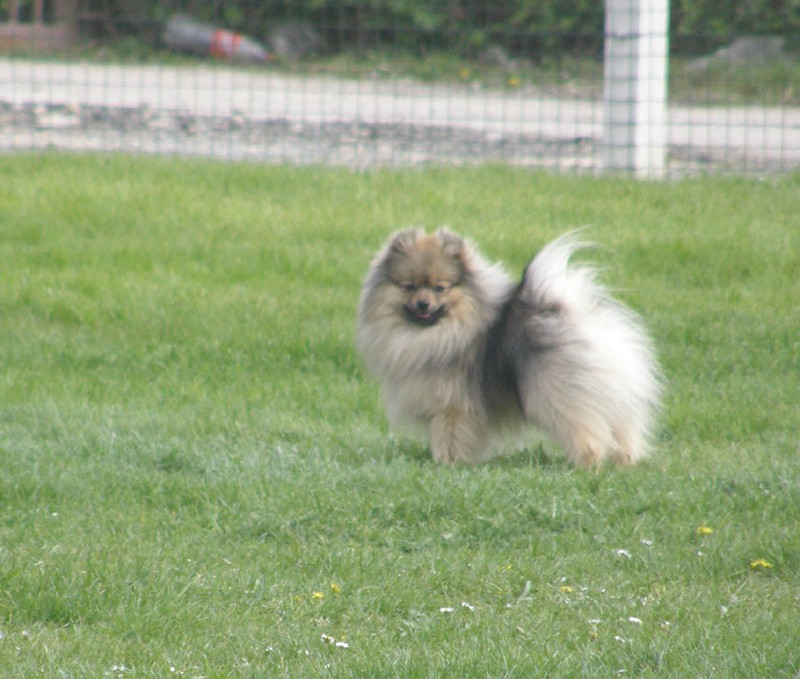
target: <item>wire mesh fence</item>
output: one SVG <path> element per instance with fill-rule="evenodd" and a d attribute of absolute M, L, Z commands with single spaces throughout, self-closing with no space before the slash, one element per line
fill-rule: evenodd
<path fill-rule="evenodd" d="M 0 4 L 0 150 L 33 149 L 91 150 L 211 156 L 224 159 L 301 164 L 331 164 L 357 168 L 445 163 L 501 162 L 565 172 L 598 172 L 607 167 L 608 101 L 608 26 L 600 3 L 576 2 L 560 15 L 552 6 L 570 4 L 527 0 L 459 3 L 308 2 L 152 3 L 147 0 L 19 0 Z M 675 25 L 674 6 L 664 115 L 656 131 L 664 140 L 665 173 L 674 176 L 699 172 L 774 173 L 800 169 L 800 68 L 791 33 L 736 39 L 727 34 L 690 35 Z"/>

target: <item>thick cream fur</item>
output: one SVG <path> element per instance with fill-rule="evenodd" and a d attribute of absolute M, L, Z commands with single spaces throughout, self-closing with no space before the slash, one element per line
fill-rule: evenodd
<path fill-rule="evenodd" d="M 372 262 L 360 299 L 356 336 L 358 349 L 368 369 L 381 381 L 388 419 L 393 426 L 410 428 L 428 437 L 434 459 L 443 463 L 484 461 L 496 454 L 499 433 L 537 427 L 555 440 L 574 464 L 587 467 L 609 459 L 622 464 L 635 462 L 646 453 L 659 393 L 658 370 L 649 338 L 634 314 L 607 294 L 590 268 L 571 266 L 568 261 L 579 245 L 567 235 L 545 247 L 530 263 L 519 286 L 499 265 L 488 263 L 469 242 L 443 230 L 429 236 L 421 230 L 407 230 L 393 235 Z M 411 322 L 404 312 L 409 293 L 390 276 L 398 257 L 411 258 L 401 270 L 412 269 L 415 263 L 436 268 L 438 258 L 456 258 L 464 274 L 445 297 L 446 312 L 434 325 L 424 326 Z"/>

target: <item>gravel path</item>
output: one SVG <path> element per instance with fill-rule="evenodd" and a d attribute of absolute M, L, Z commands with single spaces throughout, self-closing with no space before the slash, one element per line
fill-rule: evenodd
<path fill-rule="evenodd" d="M 324 77 L 289 77 L 271 72 L 206 65 L 183 67 L 71 64 L 4 59 L 0 61 L 0 150 L 56 148 L 66 150 L 106 150 L 212 156 L 228 159 L 301 164 L 336 164 L 355 168 L 494 161 L 559 170 L 592 172 L 601 168 L 599 143 L 602 127 L 602 103 L 568 93 L 524 90 L 492 91 L 467 86 L 382 80 L 346 80 Z M 722 169 L 752 173 L 786 171 L 800 167 L 800 109 L 749 107 L 722 108 L 670 107 L 669 164 L 671 174 Z"/>

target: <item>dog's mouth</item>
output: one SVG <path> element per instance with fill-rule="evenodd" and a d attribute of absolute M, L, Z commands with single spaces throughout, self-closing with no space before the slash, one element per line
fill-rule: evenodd
<path fill-rule="evenodd" d="M 445 314 L 445 307 L 441 306 L 434 308 L 421 309 L 414 307 L 405 306 L 404 308 L 408 319 L 414 323 L 423 326 L 430 326 L 436 324 Z"/>

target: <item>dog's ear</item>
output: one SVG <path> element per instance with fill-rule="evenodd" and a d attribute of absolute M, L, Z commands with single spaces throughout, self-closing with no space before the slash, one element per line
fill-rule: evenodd
<path fill-rule="evenodd" d="M 411 250 L 423 233 L 422 229 L 416 228 L 410 228 L 398 232 L 393 235 L 388 250 L 388 254 L 403 254 Z"/>
<path fill-rule="evenodd" d="M 442 245 L 442 251 L 445 255 L 461 262 L 465 262 L 466 252 L 466 245 L 464 240 L 459 236 L 445 229 L 438 229 L 437 234 Z"/>

